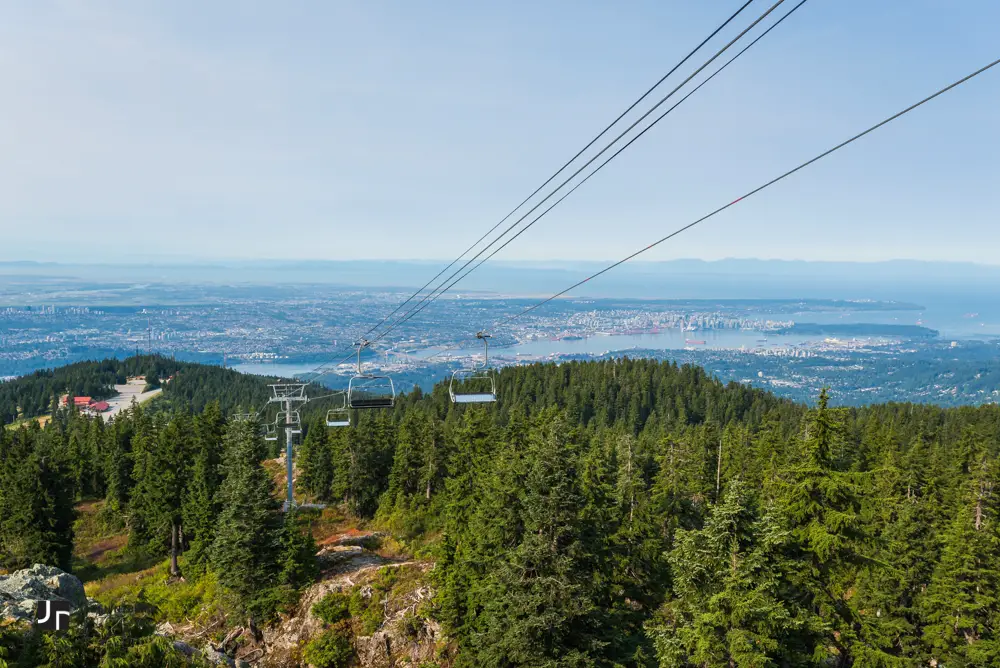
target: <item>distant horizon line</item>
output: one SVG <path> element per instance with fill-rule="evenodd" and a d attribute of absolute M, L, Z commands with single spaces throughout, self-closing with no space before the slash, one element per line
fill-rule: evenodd
<path fill-rule="evenodd" d="M 397 258 L 358 258 L 354 259 L 288 258 L 175 258 L 162 257 L 153 258 L 136 257 L 128 259 L 100 262 L 53 260 L 0 260 L 0 266 L 73 266 L 106 267 L 143 265 L 148 266 L 206 266 L 232 264 L 327 264 L 385 263 L 400 264 L 439 264 L 451 262 L 451 259 Z M 912 258 L 897 258 L 878 260 L 822 260 L 746 257 L 728 257 L 719 259 L 679 258 L 659 260 L 630 260 L 629 265 L 659 265 L 675 263 L 693 263 L 708 264 L 732 262 L 799 264 L 844 264 L 869 265 L 906 263 L 915 264 L 957 265 L 1000 268 L 1000 263 L 990 263 L 967 260 L 932 260 Z M 493 260 L 490 264 L 494 266 L 511 265 L 524 265 L 609 264 L 615 261 L 610 259 L 571 259 L 558 258 L 545 260 L 529 259 L 515 259 Z"/>

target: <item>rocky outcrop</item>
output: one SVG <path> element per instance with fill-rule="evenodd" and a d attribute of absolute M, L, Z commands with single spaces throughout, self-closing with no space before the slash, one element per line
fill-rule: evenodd
<path fill-rule="evenodd" d="M 191 658 L 197 658 L 218 666 L 267 668 L 302 666 L 302 650 L 313 638 L 327 630 L 327 625 L 312 614 L 313 606 L 332 591 L 360 598 L 365 612 L 364 623 L 353 619 L 351 624 L 355 658 L 351 665 L 361 668 L 415 668 L 425 665 L 450 666 L 450 658 L 441 656 L 442 649 L 449 649 L 438 624 L 423 612 L 433 592 L 426 585 L 432 564 L 427 562 L 386 558 L 368 548 L 379 544 L 384 535 L 353 530 L 321 542 L 317 556 L 322 572 L 321 579 L 303 592 L 294 614 L 282 617 L 280 623 L 260 629 L 250 620 L 243 626 L 231 627 L 233 620 L 220 617 L 207 626 L 188 621 L 178 625 L 164 621 L 157 626 L 156 633 L 171 639 L 176 649 Z M 219 628 L 228 628 L 226 636 L 220 641 Z"/>
<path fill-rule="evenodd" d="M 242 661 L 238 662 L 232 658 L 210 647 L 199 649 L 185 642 L 176 639 L 173 643 L 174 649 L 188 657 L 193 659 L 200 658 L 215 666 L 227 666 L 233 668 L 241 668 L 249 665 Z"/>
<path fill-rule="evenodd" d="M 236 646 L 234 641 L 246 631 L 245 627 L 240 627 L 229 633 L 221 643 L 216 643 L 205 639 L 205 635 L 215 626 L 214 624 L 195 633 L 194 626 L 190 623 L 180 626 L 176 626 L 169 622 L 162 622 L 156 626 L 156 634 L 171 639 L 175 649 L 190 658 L 200 659 L 214 666 L 228 666 L 234 668 L 249 668 L 252 664 L 242 658 L 231 656 L 240 648 Z M 251 651 L 247 656 L 256 656 Z"/>
<path fill-rule="evenodd" d="M 442 635 L 440 625 L 435 621 L 419 615 L 417 611 L 419 605 L 433 595 L 428 587 L 420 587 L 400 600 L 391 602 L 386 607 L 386 615 L 380 628 L 372 635 L 355 638 L 355 648 L 359 664 L 366 668 L 394 668 L 398 666 L 420 666 L 435 660 Z"/>
<path fill-rule="evenodd" d="M 391 561 L 351 543 L 371 537 L 353 537 L 322 548 L 320 555 L 324 568 L 324 578 L 304 592 L 295 614 L 274 627 L 264 630 L 264 644 L 267 649 L 259 665 L 272 667 L 301 665 L 299 661 L 301 650 L 308 641 L 324 630 L 324 623 L 311 614 L 312 607 L 331 592 L 346 593 L 359 592 L 362 597 L 371 592 L 371 583 L 382 568 L 406 569 L 419 579 L 432 567 L 430 563 L 413 561 Z M 354 637 L 357 665 L 364 668 L 391 668 L 407 666 L 415 667 L 434 660 L 441 637 L 441 629 L 437 623 L 418 614 L 417 608 L 433 594 L 427 586 L 418 586 L 382 601 L 382 619 L 377 630 L 370 635 Z"/>
<path fill-rule="evenodd" d="M 51 600 L 68 601 L 74 611 L 88 605 L 82 582 L 76 577 L 57 568 L 40 564 L 35 564 L 29 568 L 17 571 L 9 575 L 0 575 L 0 619 L 12 619 L 22 621 L 31 621 L 34 616 L 36 601 L 43 600 Z M 97 603 L 88 602 L 97 608 Z"/>

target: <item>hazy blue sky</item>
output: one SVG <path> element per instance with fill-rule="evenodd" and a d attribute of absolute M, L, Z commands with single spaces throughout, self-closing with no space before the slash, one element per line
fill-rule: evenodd
<path fill-rule="evenodd" d="M 139 257 L 451 258 L 506 213 L 740 4 L 735 0 L 428 2 L 65 1 L 25 0 L 0 6 L 0 259 L 117 260 Z M 1000 3 L 995 0 L 810 0 L 801 10 L 497 257 L 614 259 L 666 233 L 999 56 Z M 646 259 L 743 257 L 863 260 L 894 258 L 944 259 L 999 263 L 1000 71 L 998 67 L 892 126 L 649 254 Z M 767 7 L 758 1 L 740 22 Z"/>

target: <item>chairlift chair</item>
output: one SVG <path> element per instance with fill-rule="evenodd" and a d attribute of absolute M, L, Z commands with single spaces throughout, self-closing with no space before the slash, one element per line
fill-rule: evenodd
<path fill-rule="evenodd" d="M 302 434 L 299 412 L 294 410 L 292 411 L 279 411 L 276 416 L 275 425 L 275 429 L 282 425 L 287 429 L 290 428 L 292 434 Z"/>
<path fill-rule="evenodd" d="M 350 424 L 349 414 L 346 408 L 342 409 L 332 409 L 328 411 L 326 419 L 326 425 L 329 427 L 349 427 L 351 423 Z"/>
<path fill-rule="evenodd" d="M 326 418 L 326 425 L 329 427 L 350 427 L 350 417 L 347 405 L 347 393 L 339 393 L 342 397 L 342 403 L 339 407 L 328 410 Z"/>
<path fill-rule="evenodd" d="M 264 437 L 264 441 L 278 441 L 277 426 L 274 424 L 267 424 L 263 426 L 265 427 Z"/>
<path fill-rule="evenodd" d="M 481 366 L 475 366 L 470 369 L 462 369 L 454 371 L 449 386 L 449 394 L 453 403 L 492 403 L 497 401 L 495 375 L 488 362 L 488 339 L 490 335 L 483 332 L 477 332 L 476 337 L 484 342 L 484 360 Z M 470 391 L 470 385 L 475 391 Z"/>
<path fill-rule="evenodd" d="M 395 394 L 393 380 L 388 376 L 363 373 L 361 365 L 361 351 L 370 344 L 364 339 L 357 344 L 358 351 L 357 374 L 350 379 L 347 395 L 347 408 L 355 409 L 390 408 L 394 406 Z"/>

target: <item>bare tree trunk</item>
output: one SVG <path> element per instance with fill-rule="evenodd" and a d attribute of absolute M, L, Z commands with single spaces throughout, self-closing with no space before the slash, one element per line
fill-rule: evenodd
<path fill-rule="evenodd" d="M 425 498 L 430 501 L 431 495 L 431 487 L 434 469 L 433 463 L 434 459 L 434 445 L 432 442 L 431 455 L 428 461 L 427 482 L 426 487 Z"/>
<path fill-rule="evenodd" d="M 631 531 L 633 523 L 635 503 L 635 493 L 632 475 L 632 445 L 633 447 L 632 439 L 629 439 L 628 458 L 628 464 L 627 471 L 629 483 L 630 495 L 629 527 Z"/>
<path fill-rule="evenodd" d="M 170 573 L 171 576 L 179 576 L 180 574 L 178 564 L 179 542 L 179 526 L 176 522 L 172 522 L 171 529 L 171 548 Z"/>
<path fill-rule="evenodd" d="M 720 439 L 718 451 L 717 464 L 716 495 L 716 501 L 718 503 L 721 486 L 721 471 L 722 455 L 723 441 L 721 437 Z"/>

